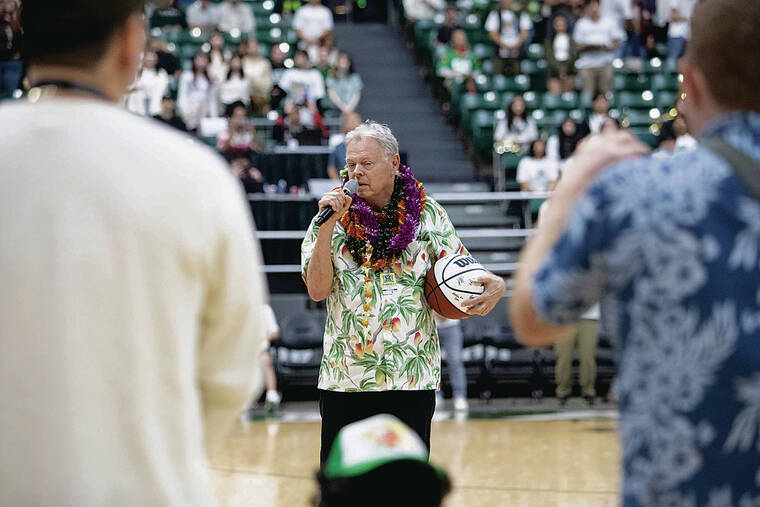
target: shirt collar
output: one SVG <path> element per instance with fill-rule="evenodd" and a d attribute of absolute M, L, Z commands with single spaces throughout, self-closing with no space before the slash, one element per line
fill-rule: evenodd
<path fill-rule="evenodd" d="M 728 133 L 743 132 L 760 131 L 760 113 L 749 111 L 735 111 L 720 115 L 712 119 L 703 130 L 701 137 L 703 139 L 708 139 L 712 137 L 725 137 Z"/>

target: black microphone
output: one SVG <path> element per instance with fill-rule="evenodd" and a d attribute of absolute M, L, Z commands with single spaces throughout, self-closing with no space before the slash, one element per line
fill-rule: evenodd
<path fill-rule="evenodd" d="M 319 226 L 323 225 L 335 212 L 332 208 L 328 206 L 321 211 L 319 213 L 315 221 L 315 223 Z M 342 188 L 343 193 L 349 197 L 353 194 L 357 192 L 358 188 L 358 183 L 356 179 L 351 179 L 347 182 L 346 182 Z"/>

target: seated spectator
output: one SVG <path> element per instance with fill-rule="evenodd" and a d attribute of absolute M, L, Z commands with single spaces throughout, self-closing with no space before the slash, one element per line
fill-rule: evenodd
<path fill-rule="evenodd" d="M 495 142 L 515 148 L 522 153 L 526 152 L 529 148 L 531 143 L 538 138 L 538 133 L 536 125 L 534 121 L 529 115 L 523 98 L 518 95 L 513 98 L 506 112 L 506 118 L 499 120 L 494 131 L 494 136 Z"/>
<path fill-rule="evenodd" d="M 581 79 L 584 94 L 592 95 L 598 92 L 607 93 L 613 90 L 613 71 L 612 62 L 619 47 L 622 37 L 613 20 L 601 17 L 600 11 L 599 0 L 586 0 L 585 7 L 585 16 L 576 23 L 573 34 L 579 56 L 576 63 Z"/>
<path fill-rule="evenodd" d="M 404 13 L 406 18 L 405 34 L 410 45 L 414 39 L 414 23 L 420 20 L 429 20 L 433 18 L 444 10 L 445 4 L 445 0 L 403 0 Z"/>
<path fill-rule="evenodd" d="M 558 133 L 550 137 L 547 142 L 547 156 L 563 162 L 570 158 L 579 143 L 588 133 L 586 125 L 580 125 L 568 116 L 561 123 Z"/>
<path fill-rule="evenodd" d="M 209 62 L 208 72 L 214 83 L 220 83 L 225 79 L 228 72 L 228 62 L 232 55 L 231 51 L 225 49 L 223 34 L 217 31 L 210 36 L 210 50 L 208 54 Z"/>
<path fill-rule="evenodd" d="M 660 133 L 660 143 L 658 148 L 666 151 L 691 150 L 697 147 L 698 143 L 696 139 L 689 134 L 687 124 L 682 116 L 678 115 L 675 119 L 664 123 L 661 128 Z"/>
<path fill-rule="evenodd" d="M 224 0 L 219 6 L 219 27 L 222 31 L 229 32 L 237 31 L 241 34 L 248 34 L 255 31 L 255 18 L 251 6 L 240 0 Z"/>
<path fill-rule="evenodd" d="M 165 70 L 169 76 L 173 76 L 177 77 L 182 71 L 179 60 L 169 49 L 168 44 L 162 39 L 157 37 L 155 38 L 151 38 L 148 44 L 148 50 L 154 52 L 157 56 L 157 68 Z"/>
<path fill-rule="evenodd" d="M 186 13 L 187 24 L 190 29 L 199 28 L 205 33 L 210 33 L 218 28 L 220 18 L 218 6 L 211 2 L 211 0 L 197 0 L 187 8 Z"/>
<path fill-rule="evenodd" d="M 341 121 L 342 127 L 343 141 L 336 145 L 328 158 L 327 173 L 328 178 L 333 179 L 339 179 L 339 174 L 346 164 L 345 162 L 346 152 L 345 135 L 352 131 L 361 124 L 362 120 L 360 115 L 354 112 L 349 112 L 342 115 Z"/>
<path fill-rule="evenodd" d="M 363 506 L 367 507 L 390 506 L 440 507 L 451 488 L 447 474 L 429 463 L 427 448 L 417 434 L 393 415 L 383 414 L 349 424 L 342 428 L 335 439 L 324 467 L 317 474 L 319 492 L 314 504 L 323 507 Z M 367 487 L 370 483 L 386 485 L 368 494 Z"/>
<path fill-rule="evenodd" d="M 161 108 L 158 114 L 153 116 L 153 118 L 169 125 L 181 131 L 186 132 L 187 128 L 184 121 L 176 113 L 176 102 L 171 95 L 165 95 L 161 101 Z"/>
<path fill-rule="evenodd" d="M 234 154 L 249 157 L 254 153 L 263 151 L 262 147 L 256 136 L 254 125 L 246 116 L 246 108 L 244 104 L 240 102 L 232 105 L 232 111 L 228 123 L 227 129 L 219 133 L 217 137 L 217 150 L 229 157 Z"/>
<path fill-rule="evenodd" d="M 588 124 L 589 132 L 593 134 L 599 133 L 604 122 L 609 116 L 609 103 L 605 94 L 598 92 L 593 96 L 592 105 L 592 112 L 588 119 Z"/>
<path fill-rule="evenodd" d="M 328 77 L 333 77 L 337 70 L 336 66 L 331 63 L 329 48 L 320 46 L 318 49 L 318 55 L 316 63 L 312 66 L 323 75 L 323 79 L 327 80 Z"/>
<path fill-rule="evenodd" d="M 547 156 L 546 144 L 542 139 L 537 139 L 531 143 L 528 151 L 528 155 L 520 160 L 517 170 L 517 180 L 521 185 L 521 190 L 528 192 L 544 192 L 553 190 L 555 184 L 559 176 L 559 161 L 551 157 Z"/>
<path fill-rule="evenodd" d="M 327 89 L 330 100 L 334 106 L 338 108 L 343 114 L 353 112 L 356 108 L 361 98 L 361 91 L 363 87 L 363 83 L 361 77 L 355 71 L 352 59 L 348 53 L 341 53 L 338 59 L 338 65 L 336 75 L 326 80 Z"/>
<path fill-rule="evenodd" d="M 156 9 L 150 17 L 150 26 L 163 28 L 178 29 L 187 28 L 187 24 L 185 14 L 182 9 L 178 8 L 175 1 L 170 2 L 168 6 Z"/>
<path fill-rule="evenodd" d="M 456 4 L 447 4 L 445 11 L 445 16 L 443 24 L 438 28 L 437 35 L 437 43 L 443 46 L 447 45 L 451 42 L 452 33 L 456 30 L 461 28 L 457 22 L 458 12 Z"/>
<path fill-rule="evenodd" d="M 668 27 L 668 58 L 676 60 L 682 57 L 685 51 L 686 43 L 690 36 L 690 26 L 689 21 L 697 0 L 671 0 L 669 16 L 670 23 Z"/>
<path fill-rule="evenodd" d="M 201 119 L 205 117 L 218 117 L 217 99 L 214 85 L 208 73 L 208 59 L 206 53 L 200 52 L 193 57 L 192 69 L 182 73 L 178 86 L 178 97 L 177 102 L 180 113 L 187 126 L 189 131 L 196 132 L 200 124 Z"/>
<path fill-rule="evenodd" d="M 307 49 L 310 61 L 314 66 L 320 65 L 320 62 L 324 62 L 325 58 L 321 56 L 326 49 L 327 55 L 327 63 L 332 67 L 337 66 L 337 60 L 339 53 L 333 32 L 327 31 L 320 39 L 318 45 L 314 46 L 309 46 Z"/>
<path fill-rule="evenodd" d="M 300 7 L 295 13 L 292 24 L 302 42 L 302 50 L 312 46 L 318 47 L 322 37 L 333 30 L 333 17 L 330 9 L 322 5 L 320 0 L 308 0 L 307 4 Z"/>
<path fill-rule="evenodd" d="M 609 117 L 605 117 L 601 125 L 599 133 L 601 134 L 610 131 L 615 131 L 621 129 L 621 124 L 617 119 Z"/>
<path fill-rule="evenodd" d="M 488 16 L 485 23 L 485 29 L 489 32 L 489 36 L 499 49 L 494 61 L 493 69 L 495 74 L 516 75 L 521 73 L 520 60 L 524 44 L 528 41 L 533 24 L 528 15 L 524 12 L 519 14 L 513 11 L 514 0 L 500 0 L 500 9 L 492 11 Z"/>
<path fill-rule="evenodd" d="M 272 89 L 272 65 L 268 59 L 259 55 L 259 44 L 255 38 L 250 38 L 240 44 L 240 52 L 242 59 L 243 70 L 244 74 L 250 83 L 250 93 L 253 103 L 253 109 L 255 114 L 265 114 L 269 109 L 270 93 Z"/>
<path fill-rule="evenodd" d="M 23 32 L 20 21 L 20 12 L 15 0 L 0 0 L 0 93 L 10 93 L 20 87 L 23 70 L 20 51 Z"/>
<path fill-rule="evenodd" d="M 158 114 L 161 109 L 161 101 L 168 89 L 168 76 L 165 70 L 156 68 L 158 59 L 156 53 L 149 51 L 145 51 L 143 59 L 143 63 L 139 74 L 134 83 L 131 91 L 127 98 L 127 109 L 136 114 L 143 116 L 152 116 Z"/>
<path fill-rule="evenodd" d="M 291 101 L 300 102 L 307 100 L 315 103 L 325 96 L 325 88 L 324 79 L 319 71 L 311 68 L 309 62 L 307 53 L 302 50 L 297 50 L 295 54 L 295 67 L 284 71 L 278 85 L 286 93 Z"/>
<path fill-rule="evenodd" d="M 229 156 L 229 161 L 232 172 L 241 183 L 246 193 L 259 193 L 263 192 L 264 179 L 260 171 L 252 165 L 252 158 L 239 153 L 236 153 Z"/>
<path fill-rule="evenodd" d="M 573 91 L 575 86 L 575 62 L 577 58 L 577 52 L 575 42 L 567 31 L 567 22 L 564 16 L 558 15 L 553 19 L 553 36 L 545 41 L 545 56 L 547 64 L 547 87 L 548 93 L 559 94 Z"/>
<path fill-rule="evenodd" d="M 327 139 L 328 131 L 316 106 L 313 102 L 296 103 L 292 101 L 287 101 L 284 109 L 285 115 L 279 117 L 274 125 L 273 134 L 274 140 L 281 144 L 285 144 L 289 146 L 308 145 L 320 145 L 323 139 Z"/>
<path fill-rule="evenodd" d="M 279 109 L 282 101 L 287 94 L 279 85 L 280 80 L 287 69 L 285 65 L 286 57 L 286 53 L 283 52 L 279 44 L 272 45 L 270 56 L 270 60 L 272 68 L 271 74 L 272 84 L 269 101 L 271 109 Z"/>
<path fill-rule="evenodd" d="M 466 32 L 460 29 L 453 32 L 450 45 L 441 56 L 437 65 L 436 72 L 438 76 L 444 78 L 444 85 L 451 93 L 451 87 L 455 84 L 465 81 L 471 81 L 470 87 L 474 86 L 474 77 L 480 72 L 480 64 L 470 50 L 468 44 Z"/>
<path fill-rule="evenodd" d="M 231 115 L 234 107 L 240 102 L 247 108 L 250 103 L 250 90 L 251 86 L 250 82 L 243 72 L 242 61 L 240 55 L 235 55 L 229 60 L 228 72 L 224 80 L 217 86 L 219 93 L 219 100 L 225 111 L 225 116 Z"/>

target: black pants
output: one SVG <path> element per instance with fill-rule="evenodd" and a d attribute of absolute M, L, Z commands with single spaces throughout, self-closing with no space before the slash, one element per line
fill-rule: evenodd
<path fill-rule="evenodd" d="M 349 393 L 320 390 L 320 413 L 322 418 L 320 464 L 323 465 L 326 461 L 333 443 L 340 429 L 349 424 L 379 414 L 390 414 L 401 420 L 418 434 L 429 450 L 431 423 L 435 407 L 435 391 L 431 390 L 417 391 L 394 391 Z"/>

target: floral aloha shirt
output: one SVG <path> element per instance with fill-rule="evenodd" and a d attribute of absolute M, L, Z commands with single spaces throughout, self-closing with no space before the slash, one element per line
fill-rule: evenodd
<path fill-rule="evenodd" d="M 428 196 L 416 236 L 403 252 L 399 260 L 390 268 L 374 272 L 369 326 L 365 329 L 358 316 L 363 312 L 364 275 L 360 267 L 353 259 L 345 243 L 348 236 L 340 223 L 336 224 L 332 238 L 332 259 L 334 270 L 332 287 L 326 301 L 327 307 L 324 341 L 324 351 L 319 373 L 318 389 L 347 392 L 402 390 L 434 390 L 440 387 L 440 349 L 434 315 L 423 294 L 425 277 L 433 261 L 449 253 L 466 252 L 443 207 Z M 301 247 L 302 271 L 304 278 L 316 243 L 318 226 L 312 221 Z"/>

